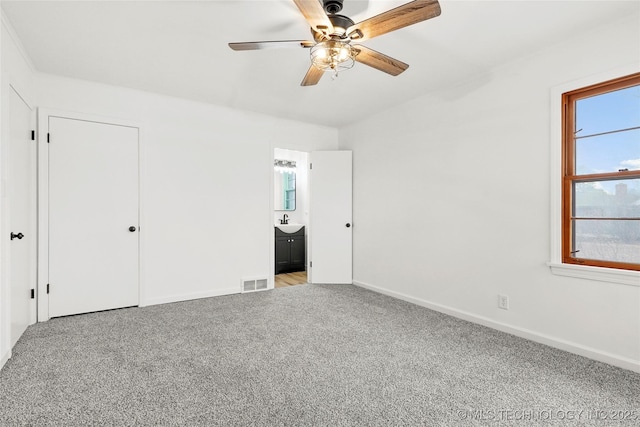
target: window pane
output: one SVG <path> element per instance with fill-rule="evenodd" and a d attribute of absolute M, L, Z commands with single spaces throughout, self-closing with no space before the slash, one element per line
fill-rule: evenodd
<path fill-rule="evenodd" d="M 574 209 L 573 216 L 580 218 L 640 218 L 640 179 L 636 179 L 597 181 L 574 183 Z"/>
<path fill-rule="evenodd" d="M 627 131 L 585 138 L 576 139 L 575 144 L 575 167 L 577 175 L 610 172 L 615 172 L 621 169 L 636 170 L 640 170 L 640 129 Z"/>
<path fill-rule="evenodd" d="M 634 86 L 619 90 L 578 100 L 576 103 L 576 130 L 583 129 L 575 135 L 578 136 L 583 136 L 640 126 L 640 86 Z"/>
<path fill-rule="evenodd" d="M 580 251 L 574 254 L 575 258 L 640 264 L 640 220 L 574 220 L 574 250 Z"/>

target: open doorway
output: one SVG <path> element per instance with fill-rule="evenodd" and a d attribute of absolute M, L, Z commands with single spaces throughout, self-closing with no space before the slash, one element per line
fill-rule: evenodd
<path fill-rule="evenodd" d="M 309 218 L 308 177 L 308 153 L 293 150 L 274 148 L 274 207 L 273 218 L 275 239 L 274 287 L 279 288 L 306 284 L 308 280 L 307 271 L 308 247 L 307 242 Z"/>

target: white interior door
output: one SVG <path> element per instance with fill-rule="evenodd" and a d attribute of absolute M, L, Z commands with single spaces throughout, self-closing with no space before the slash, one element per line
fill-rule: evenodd
<path fill-rule="evenodd" d="M 36 246 L 36 204 L 35 183 L 36 177 L 35 154 L 35 141 L 31 141 L 31 109 L 11 87 L 10 91 L 9 122 L 9 178 L 8 182 L 10 234 L 9 257 L 10 305 L 11 327 L 11 347 L 13 347 L 29 324 L 33 323 L 32 315 L 35 299 L 31 299 L 31 290 L 36 288 L 36 265 L 35 260 Z"/>
<path fill-rule="evenodd" d="M 352 282 L 352 151 L 318 151 L 311 153 L 310 186 L 310 241 L 311 283 L 325 283 L 348 284 Z"/>
<path fill-rule="evenodd" d="M 48 122 L 50 139 L 49 147 L 49 313 L 51 317 L 138 305 L 139 293 L 139 247 L 138 140 L 138 128 L 59 117 L 50 117 Z"/>

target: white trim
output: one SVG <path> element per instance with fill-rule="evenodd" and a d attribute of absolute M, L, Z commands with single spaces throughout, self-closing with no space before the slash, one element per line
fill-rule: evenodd
<path fill-rule="evenodd" d="M 9 304 L 8 305 L 9 283 L 4 270 L 1 265 L 6 255 L 6 238 L 0 241 L 0 357 L 0 369 L 3 367 L 11 352 L 10 337 L 10 319 L 7 317 Z M 6 229 L 5 226 L 7 215 L 5 204 L 7 183 L 5 160 L 5 122 L 6 106 L 5 108 L 6 97 L 4 93 L 5 89 L 1 83 L 5 77 L 1 71 L 4 67 L 1 53 L 0 55 L 0 232 L 4 233 Z M 2 45 L 2 31 L 0 31 L 0 45 Z"/>
<path fill-rule="evenodd" d="M 37 107 L 31 107 L 31 116 L 30 123 L 31 129 L 34 133 L 35 140 L 32 141 L 33 147 L 33 155 L 32 164 L 33 172 L 35 175 L 32 181 L 32 202 L 34 203 L 31 220 L 34 225 L 34 232 L 36 236 L 34 241 L 32 265 L 33 272 L 32 273 L 33 277 L 32 285 L 34 289 L 35 297 L 32 302 L 31 307 L 31 324 L 37 323 L 38 317 L 38 271 L 37 267 L 38 263 L 38 181 L 38 153 L 37 120 Z"/>
<path fill-rule="evenodd" d="M 49 153 L 46 138 L 48 127 L 48 117 L 45 111 L 38 107 L 37 118 L 37 136 L 38 164 L 37 168 L 38 194 L 38 238 L 37 261 L 37 316 L 38 322 L 49 320 L 48 297 L 46 290 L 48 279 L 48 214 L 48 201 L 49 197 L 48 190 L 48 168 L 49 162 L 48 157 Z"/>
<path fill-rule="evenodd" d="M 405 294 L 362 282 L 354 281 L 354 285 L 382 294 L 409 302 L 435 311 L 478 324 L 503 332 L 507 333 L 565 351 L 615 366 L 632 371 L 640 373 L 640 360 L 636 360 L 620 356 L 585 346 L 555 337 L 535 332 L 528 329 L 513 326 L 484 317 L 450 307 L 428 301 L 420 298 L 416 298 Z"/>
<path fill-rule="evenodd" d="M 55 117 L 71 119 L 107 124 L 142 129 L 142 123 L 124 118 L 107 116 L 80 112 L 75 111 L 61 110 L 50 108 L 45 108 L 39 107 L 38 110 L 40 115 L 45 115 L 48 117 Z"/>
<path fill-rule="evenodd" d="M 598 281 L 602 281 L 640 287 L 640 272 L 628 270 L 623 270 L 590 266 L 556 263 L 546 263 L 550 268 L 552 273 L 556 275 L 572 277 Z"/>
<path fill-rule="evenodd" d="M 49 281 L 48 249 L 49 245 L 48 238 L 48 175 L 49 155 L 47 139 L 49 117 L 58 117 L 129 127 L 138 129 L 138 147 L 139 151 L 138 168 L 138 175 L 139 195 L 138 199 L 139 211 L 139 227 L 141 227 L 139 237 L 139 285 L 138 306 L 149 305 L 145 300 L 146 290 L 146 281 L 143 252 L 146 246 L 144 215 L 144 207 L 142 193 L 144 186 L 145 163 L 142 158 L 145 151 L 143 124 L 139 122 L 126 119 L 44 108 L 38 108 L 37 138 L 38 146 L 38 277 L 37 305 L 38 313 L 38 322 L 49 321 L 49 300 L 46 288 Z"/>
<path fill-rule="evenodd" d="M 11 350 L 10 350 L 6 352 L 7 353 L 1 356 L 3 357 L 0 357 L 0 369 L 4 368 L 3 367 L 6 363 L 11 357 L 12 355 Z"/>
<path fill-rule="evenodd" d="M 147 128 L 142 123 L 138 123 L 138 157 L 138 192 L 139 214 L 138 222 L 139 232 L 139 249 L 138 253 L 139 259 L 139 295 L 138 299 L 140 308 L 146 305 L 146 285 L 147 281 L 146 276 L 146 252 L 148 231 L 144 208 L 145 204 L 146 185 L 147 181 L 145 173 L 147 169 L 146 166 L 146 154 L 145 133 L 144 129 Z"/>
<path fill-rule="evenodd" d="M 636 62 L 628 64 L 608 71 L 558 85 L 550 88 L 550 229 L 550 260 L 548 264 L 553 274 L 624 284 L 639 285 L 638 283 L 628 283 L 627 273 L 619 273 L 623 270 L 563 264 L 561 251 L 562 229 L 561 209 L 562 205 L 562 94 L 574 90 L 639 72 L 640 68 Z M 635 276 L 640 282 L 640 273 L 632 272 L 630 277 Z"/>
<path fill-rule="evenodd" d="M 4 74 L 9 77 L 5 78 L 9 81 L 8 87 L 11 88 L 32 112 L 34 109 L 33 105 L 23 96 L 24 91 L 20 90 L 19 86 L 9 73 Z"/>
<path fill-rule="evenodd" d="M 10 333 L 8 329 L 11 320 L 5 316 L 8 309 L 7 297 L 9 284 L 6 279 L 4 270 L 1 266 L 2 261 L 5 257 L 4 239 L 0 244 L 0 370 L 3 367 L 11 352 L 10 348 L 4 349 L 10 346 Z M 4 118 L 6 107 L 4 107 L 6 97 L 1 83 L 4 76 L 1 70 L 4 68 L 1 52 L 0 53 L 0 233 L 4 233 L 5 229 L 4 224 L 6 220 L 6 215 L 4 206 L 6 181 L 6 168 L 4 165 L 5 152 L 4 143 L 5 139 L 4 134 L 5 119 Z M 0 31 L 0 47 L 2 44 L 2 31 Z"/>
<path fill-rule="evenodd" d="M 238 287 L 227 288 L 218 290 L 197 292 L 182 294 L 176 294 L 164 297 L 149 298 L 143 306 L 147 306 L 179 302 L 191 300 L 235 294 L 239 294 Z"/>
<path fill-rule="evenodd" d="M 275 289 L 275 243 L 274 220 L 274 212 L 275 204 L 274 199 L 275 195 L 274 180 L 273 173 L 270 171 L 269 188 L 269 219 L 268 223 L 269 237 L 269 260 L 268 289 Z M 270 149 L 269 170 L 272 171 L 275 158 L 275 145 L 272 140 L 270 143 Z"/>

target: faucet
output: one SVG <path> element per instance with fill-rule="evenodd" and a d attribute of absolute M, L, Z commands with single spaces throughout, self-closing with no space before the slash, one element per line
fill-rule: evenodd
<path fill-rule="evenodd" d="M 288 216 L 286 213 L 283 215 L 283 219 L 280 220 L 280 223 L 284 225 L 287 224 L 288 224 Z"/>

